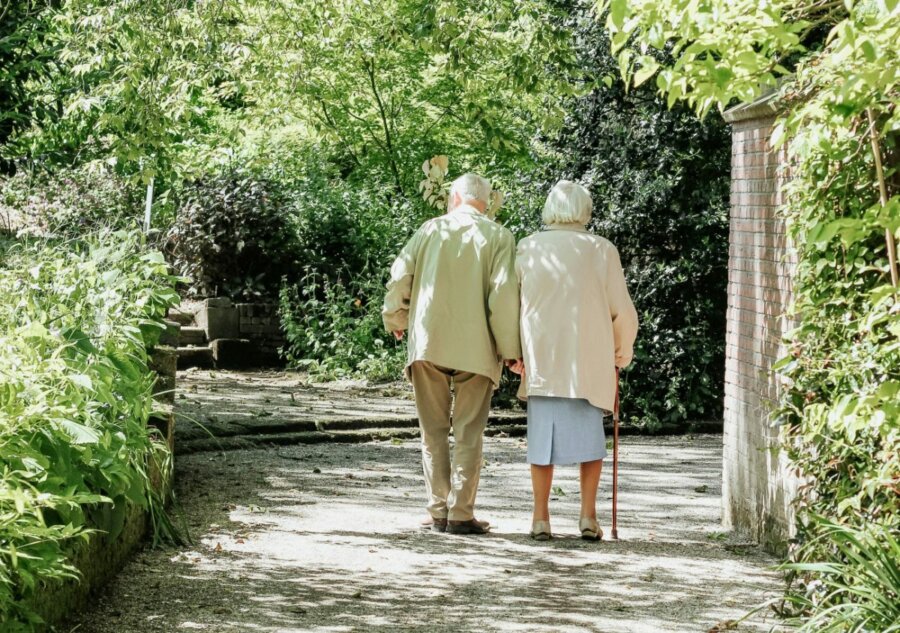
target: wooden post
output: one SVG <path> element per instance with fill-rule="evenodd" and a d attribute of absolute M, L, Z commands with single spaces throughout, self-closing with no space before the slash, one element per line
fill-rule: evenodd
<path fill-rule="evenodd" d="M 878 134 L 876 130 L 876 122 L 874 114 L 871 108 L 867 108 L 867 113 L 870 126 L 870 139 L 875 163 L 876 175 L 878 181 L 880 202 L 883 207 L 887 205 L 888 198 L 881 156 Z M 890 271 L 891 282 L 894 287 L 898 287 L 897 250 L 893 234 L 890 229 L 885 227 L 885 235 Z"/>

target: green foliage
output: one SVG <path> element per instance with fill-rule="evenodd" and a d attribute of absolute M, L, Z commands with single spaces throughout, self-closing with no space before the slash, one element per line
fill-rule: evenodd
<path fill-rule="evenodd" d="M 197 296 L 227 296 L 235 299 L 252 300 L 275 296 L 281 275 L 292 275 L 299 271 L 298 256 L 289 214 L 290 196 L 281 182 L 239 170 L 212 176 L 187 184 L 181 192 L 182 201 L 176 213 L 176 218 L 165 238 L 167 254 L 178 272 L 190 280 L 187 293 Z"/>
<path fill-rule="evenodd" d="M 12 173 L 14 165 L 8 158 L 4 147 L 16 132 L 28 128 L 34 118 L 43 113 L 41 106 L 28 89 L 29 83 L 45 75 L 52 48 L 47 43 L 47 3 L 43 1 L 26 1 L 22 2 L 6 2 L 0 10 L 0 173 Z"/>
<path fill-rule="evenodd" d="M 87 0 L 69 0 L 54 11 L 51 36 L 59 45 L 54 65 L 39 88 L 55 106 L 54 115 L 45 117 L 21 141 L 31 155 L 42 154 L 57 162 L 100 156 L 127 173 L 148 181 L 151 176 L 179 174 L 191 168 L 193 156 L 198 153 L 197 140 L 208 126 L 210 117 L 237 92 L 233 71 L 247 53 L 242 45 L 224 39 L 223 32 L 231 17 L 224 3 L 198 3 L 188 0 L 131 0 L 124 2 L 95 2 Z"/>
<path fill-rule="evenodd" d="M 297 285 L 284 284 L 280 297 L 280 316 L 288 346 L 281 353 L 294 366 L 307 369 L 313 377 L 326 380 L 362 375 L 373 380 L 389 380 L 398 378 L 406 360 L 405 343 L 398 343 L 384 330 L 381 313 L 386 275 L 360 275 L 345 286 L 341 279 L 332 280 L 316 272 L 308 272 Z"/>
<path fill-rule="evenodd" d="M 40 584 L 77 575 L 65 558 L 71 540 L 89 537 L 93 525 L 107 525 L 113 537 L 121 527 L 128 503 L 159 511 L 161 506 L 150 484 L 148 459 L 165 460 L 165 444 L 153 442 L 146 423 L 153 407 L 151 391 L 154 379 L 147 367 L 147 350 L 162 330 L 161 319 L 177 298 L 161 254 L 144 251 L 137 236 L 126 233 L 104 234 L 80 244 L 12 246 L 0 268 L 0 465 L 0 627 L 5 631 L 25 630 L 25 623 L 34 621 L 24 602 Z"/>
<path fill-rule="evenodd" d="M 790 74 L 789 61 L 792 55 L 806 53 L 811 38 L 824 26 L 832 25 L 844 17 L 851 2 L 825 2 L 821 0 L 773 0 L 765 2 L 750 0 L 710 0 L 698 3 L 693 0 L 598 0 L 596 4 L 600 12 L 605 13 L 613 52 L 617 54 L 619 70 L 626 83 L 640 86 L 656 75 L 656 87 L 665 94 L 669 105 L 683 99 L 703 117 L 714 107 L 721 109 L 734 101 L 750 101 L 766 87 L 775 87 L 778 78 Z M 672 60 L 661 60 L 653 51 L 664 51 Z"/>
<path fill-rule="evenodd" d="M 349 186 L 338 177 L 309 165 L 303 172 L 302 178 L 291 186 L 295 191 L 292 209 L 297 252 L 301 254 L 304 270 L 302 278 L 284 278 L 279 298 L 281 321 L 287 342 L 282 354 L 291 366 L 307 369 L 313 376 L 323 379 L 351 376 L 363 376 L 375 380 L 399 378 L 405 359 L 405 343 L 398 343 L 384 330 L 380 311 L 386 289 L 387 273 L 391 262 L 408 237 L 423 220 L 434 212 L 422 200 L 418 207 L 401 202 L 379 187 Z"/>
<path fill-rule="evenodd" d="M 561 176 L 581 182 L 590 189 L 594 202 L 593 229 L 616 244 L 625 267 L 628 286 L 639 312 L 641 330 L 635 345 L 635 363 L 622 375 L 622 395 L 627 421 L 654 429 L 695 420 L 720 419 L 723 384 L 727 269 L 730 133 L 719 119 L 701 124 L 685 106 L 671 109 L 646 86 L 626 92 L 620 84 L 599 85 L 589 94 L 569 104 L 569 113 L 563 132 L 549 143 L 559 159 L 550 163 L 543 193 Z M 615 71 L 616 61 L 609 52 L 609 38 L 602 27 L 589 17 L 579 20 L 577 38 L 583 44 L 581 65 L 588 74 L 599 78 Z M 535 216 L 540 206 L 527 209 Z"/>
<path fill-rule="evenodd" d="M 786 564 L 783 569 L 793 572 L 816 574 L 818 581 L 808 584 L 806 594 L 790 596 L 790 603 L 804 615 L 811 614 L 809 618 L 795 618 L 793 622 L 801 633 L 837 633 L 850 630 L 886 633 L 900 631 L 900 542 L 896 533 L 877 525 L 860 528 L 853 528 L 827 521 L 821 517 L 811 517 L 816 522 L 826 549 L 836 548 L 840 555 L 839 561 Z"/>
<path fill-rule="evenodd" d="M 104 228 L 122 229 L 136 227 L 142 215 L 142 192 L 101 163 L 89 163 L 78 167 L 60 170 L 52 173 L 19 171 L 12 177 L 0 178 L 0 227 L 10 232 L 24 228 L 31 232 L 63 238 L 72 238 Z"/>
<path fill-rule="evenodd" d="M 429 156 L 444 153 L 463 165 L 481 165 L 514 155 L 527 160 L 528 143 L 536 127 L 557 125 L 561 119 L 560 98 L 572 92 L 568 77 L 572 59 L 572 43 L 568 31 L 559 25 L 558 12 L 544 0 L 471 2 L 467 0 L 389 0 L 375 3 L 350 0 L 339 2 L 246 2 L 238 30 L 246 40 L 256 41 L 258 54 L 253 59 L 257 106 L 267 113 L 284 108 L 331 148 L 330 158 L 341 165 L 344 174 L 391 183 L 396 192 L 409 194 L 414 190 L 416 169 Z M 272 85 L 289 87 L 288 93 L 272 89 Z"/>
<path fill-rule="evenodd" d="M 900 100 L 897 69 L 900 57 L 900 7 L 896 1 L 830 3 L 814 2 L 792 3 L 712 2 L 692 20 L 674 20 L 686 3 L 677 0 L 608 2 L 615 43 L 628 46 L 619 54 L 626 76 L 638 80 L 631 63 L 641 46 L 661 48 L 665 41 L 674 39 L 675 63 L 661 71 L 659 86 L 666 91 L 677 84 L 674 99 L 686 99 L 702 114 L 713 106 L 724 107 L 732 97 L 750 98 L 771 82 L 771 76 L 738 65 L 736 55 L 754 67 L 777 70 L 778 59 L 791 54 L 795 76 L 780 91 L 785 111 L 776 130 L 776 143 L 784 142 L 791 170 L 783 212 L 798 263 L 792 280 L 794 301 L 790 314 L 797 326 L 787 337 L 791 353 L 776 365 L 785 385 L 778 413 L 787 452 L 803 482 L 798 501 L 798 546 L 794 552 L 802 595 L 823 583 L 834 590 L 817 597 L 798 615 L 807 630 L 881 631 L 879 622 L 896 624 L 896 610 L 871 609 L 874 596 L 897 603 L 896 577 L 874 572 L 878 565 L 869 535 L 855 544 L 847 534 L 897 534 L 900 529 L 900 454 L 900 293 L 891 279 L 890 255 L 900 234 L 900 206 L 897 165 Z M 802 33 L 821 27 L 831 27 L 818 51 L 804 49 Z M 720 62 L 732 64 L 730 77 L 714 70 Z M 757 25 L 739 34 L 748 19 Z M 878 170 L 875 156 L 883 158 L 884 172 Z"/>

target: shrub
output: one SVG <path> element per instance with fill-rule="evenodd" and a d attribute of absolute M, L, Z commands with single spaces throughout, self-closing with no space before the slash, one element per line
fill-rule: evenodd
<path fill-rule="evenodd" d="M 172 227 L 168 231 L 165 238 L 165 250 L 175 269 L 190 280 L 186 293 L 195 296 L 228 296 L 234 299 L 255 300 L 276 297 L 282 275 L 292 276 L 300 269 L 297 245 L 290 215 L 290 196 L 281 182 L 256 173 L 237 170 L 208 176 L 185 185 Z"/>
<path fill-rule="evenodd" d="M 841 633 L 847 631 L 868 631 L 886 633 L 900 631 L 900 541 L 896 532 L 875 524 L 860 529 L 834 523 L 820 516 L 808 517 L 817 524 L 818 542 L 814 544 L 819 551 L 835 550 L 838 555 L 813 562 L 785 564 L 781 568 L 791 573 L 814 574 L 817 579 L 807 585 L 805 593 L 788 595 L 788 601 L 799 615 L 789 619 L 790 623 L 798 627 L 799 633 Z"/>
<path fill-rule="evenodd" d="M 290 365 L 307 369 L 313 377 L 325 380 L 361 375 L 373 380 L 388 380 L 398 378 L 406 360 L 406 342 L 396 342 L 392 335 L 384 331 L 381 314 L 387 272 L 370 274 L 364 270 L 347 285 L 340 278 L 333 280 L 320 273 L 309 271 L 298 284 L 284 284 L 280 297 L 280 314 L 287 344 L 281 352 Z"/>
<path fill-rule="evenodd" d="M 551 186 L 561 177 L 579 181 L 589 188 L 594 202 L 592 230 L 612 241 L 619 250 L 628 284 L 641 320 L 633 365 L 622 373 L 623 421 L 653 429 L 699 420 L 721 420 L 723 390 L 727 272 L 730 135 L 722 120 L 697 121 L 691 111 L 681 105 L 671 108 L 647 86 L 626 92 L 621 85 L 600 85 L 587 95 L 570 102 L 565 126 L 558 136 L 544 141 L 547 157 L 541 170 L 510 179 L 513 196 L 501 217 L 520 237 L 539 228 L 541 207 Z M 595 77 L 618 74 L 618 65 L 609 52 L 608 36 L 600 24 L 589 18 L 579 22 L 579 39 L 584 42 L 582 65 Z"/>
<path fill-rule="evenodd" d="M 826 11 L 816 1 L 759 3 L 752 0 L 714 0 L 701 12 L 691 12 L 689 0 L 601 2 L 609 11 L 608 22 L 626 78 L 638 84 L 656 75 L 656 84 L 673 102 L 683 98 L 702 114 L 738 99 L 747 102 L 782 78 L 777 102 L 781 108 L 771 142 L 783 152 L 789 166 L 782 210 L 796 267 L 791 277 L 792 302 L 786 313 L 796 327 L 785 336 L 789 353 L 775 367 L 779 398 L 776 419 L 782 430 L 782 444 L 801 485 L 796 499 L 797 535 L 791 553 L 800 581 L 789 586 L 790 598 L 815 595 L 798 617 L 807 631 L 897 631 L 897 535 L 900 531 L 900 284 L 896 265 L 896 241 L 900 236 L 900 194 L 897 123 L 900 94 L 895 73 L 883 71 L 900 64 L 900 4 L 893 2 L 837 2 Z M 656 46 L 676 55 L 657 75 Z"/>
<path fill-rule="evenodd" d="M 117 175 L 106 166 L 98 163 L 91 163 L 75 168 L 63 169 L 52 173 L 19 171 L 16 175 L 0 179 L 0 228 L 9 232 L 21 230 L 42 235 L 69 238 L 104 228 L 124 229 L 137 226 L 143 218 L 143 190 Z"/>
<path fill-rule="evenodd" d="M 153 441 L 146 423 L 151 412 L 153 377 L 147 366 L 147 347 L 157 339 L 165 312 L 178 299 L 161 254 L 145 251 L 136 233 L 107 233 L 73 246 L 28 245 L 11 247 L 0 270 L 0 507 L 0 629 L 11 632 L 29 630 L 36 617 L 27 611 L 27 599 L 40 584 L 78 575 L 66 559 L 67 544 L 75 538 L 88 538 L 95 519 L 102 516 L 113 537 L 123 524 L 128 503 L 151 509 L 157 529 L 167 526 L 158 494 L 152 489 L 148 471 L 148 458 L 165 459 L 165 444 Z"/>

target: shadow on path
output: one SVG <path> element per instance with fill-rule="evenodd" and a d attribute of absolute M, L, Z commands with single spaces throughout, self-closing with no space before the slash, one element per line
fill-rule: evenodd
<path fill-rule="evenodd" d="M 414 442 L 295 446 L 186 456 L 178 460 L 179 495 L 197 543 L 191 549 L 142 551 L 70 630 L 88 633 L 200 630 L 227 633 L 243 631 L 274 633 L 365 631 L 482 631 L 705 632 L 780 591 L 779 577 L 769 570 L 774 561 L 752 546 L 727 543 L 718 532 L 721 439 L 717 436 L 626 439 L 621 453 L 620 541 L 591 544 L 577 539 L 578 488 L 576 467 L 557 469 L 560 490 L 551 505 L 556 540 L 539 544 L 528 539 L 530 486 L 522 439 L 487 439 L 478 514 L 496 526 L 485 538 L 434 534 L 417 528 L 423 513 L 418 444 Z M 731 631 L 766 631 L 771 624 L 758 618 Z M 601 521 L 608 524 L 608 488 L 602 484 Z"/>

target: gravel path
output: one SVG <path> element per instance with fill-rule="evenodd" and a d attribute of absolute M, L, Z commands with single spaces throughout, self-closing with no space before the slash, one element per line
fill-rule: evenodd
<path fill-rule="evenodd" d="M 522 438 L 488 438 L 477 514 L 496 526 L 488 537 L 464 537 L 429 533 L 418 528 L 423 496 L 417 441 L 303 445 L 187 455 L 177 458 L 178 495 L 196 544 L 188 548 L 141 551 L 98 599 L 94 607 L 64 629 L 81 633 L 138 633 L 191 631 L 276 633 L 378 631 L 672 632 L 767 631 L 772 624 L 757 616 L 736 626 L 732 623 L 753 606 L 780 593 L 779 575 L 770 570 L 775 561 L 752 545 L 736 543 L 718 531 L 722 437 L 705 435 L 655 438 L 628 437 L 623 440 L 620 503 L 620 541 L 589 544 L 576 538 L 578 499 L 577 468 L 560 468 L 551 509 L 556 540 L 539 544 L 528 539 L 530 486 Z M 604 500 L 602 521 L 608 524 L 609 501 Z M 607 472 L 601 489 L 605 500 L 609 489 Z"/>

